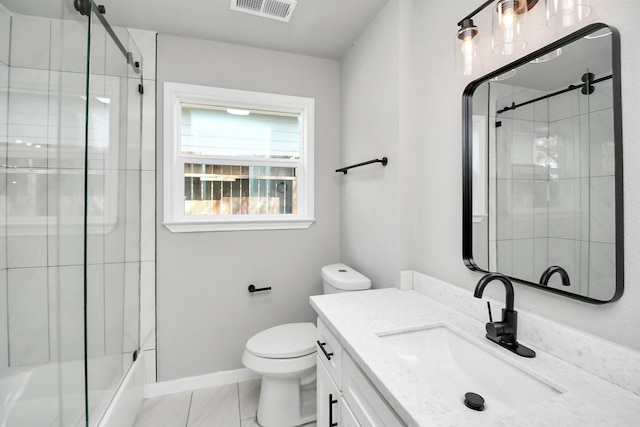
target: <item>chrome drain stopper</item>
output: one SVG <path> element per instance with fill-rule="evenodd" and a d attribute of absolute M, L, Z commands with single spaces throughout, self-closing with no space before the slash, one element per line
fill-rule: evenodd
<path fill-rule="evenodd" d="M 485 401 L 483 397 L 476 393 L 470 392 L 466 392 L 465 397 L 464 404 L 469 408 L 476 411 L 484 411 L 484 403 Z"/>

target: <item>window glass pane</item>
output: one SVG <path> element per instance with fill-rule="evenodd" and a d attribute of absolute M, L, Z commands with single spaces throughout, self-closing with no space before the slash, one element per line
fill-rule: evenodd
<path fill-rule="evenodd" d="M 201 155 L 238 156 L 249 157 L 298 159 L 300 152 L 300 135 L 299 114 L 274 112 L 255 110 L 242 110 L 223 107 L 186 104 L 181 105 L 181 150 L 182 154 Z"/>
<path fill-rule="evenodd" d="M 240 166 L 185 163 L 184 174 L 184 214 L 189 216 L 202 215 L 264 215 L 297 214 L 297 167 L 249 166 Z"/>

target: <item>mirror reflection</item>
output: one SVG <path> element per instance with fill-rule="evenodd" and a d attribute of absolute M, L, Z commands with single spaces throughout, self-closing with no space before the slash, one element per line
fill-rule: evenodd
<path fill-rule="evenodd" d="M 526 284 L 594 303 L 608 302 L 619 298 L 622 292 L 622 223 L 621 128 L 618 39 L 615 30 L 602 24 L 593 24 L 539 51 L 470 84 L 465 93 L 465 154 L 464 259 L 469 268 L 482 271 L 498 271 Z"/>

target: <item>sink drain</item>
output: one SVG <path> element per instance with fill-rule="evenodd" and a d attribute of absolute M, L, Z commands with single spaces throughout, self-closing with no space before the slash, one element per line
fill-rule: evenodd
<path fill-rule="evenodd" d="M 470 392 L 466 392 L 465 397 L 464 404 L 469 408 L 476 411 L 484 411 L 484 403 L 485 401 L 483 397 L 476 393 Z"/>

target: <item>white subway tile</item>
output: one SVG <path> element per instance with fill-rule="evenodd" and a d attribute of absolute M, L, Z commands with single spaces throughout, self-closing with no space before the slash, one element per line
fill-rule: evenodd
<path fill-rule="evenodd" d="M 613 297 L 615 290 L 614 286 L 616 274 L 615 267 L 615 245 L 613 244 L 590 242 L 590 249 L 589 280 L 589 297 L 605 301 L 609 300 Z"/>
<path fill-rule="evenodd" d="M 615 175 L 615 146 L 613 134 L 613 113 L 611 109 L 608 109 L 589 114 L 589 132 L 588 137 L 590 142 L 591 176 Z"/>
<path fill-rule="evenodd" d="M 49 329 L 51 348 L 50 355 L 51 361 L 64 361 L 81 360 L 84 356 L 84 268 L 80 265 L 49 268 Z"/>
<path fill-rule="evenodd" d="M 8 268 L 42 267 L 47 267 L 47 238 L 44 227 L 42 235 L 34 236 L 21 235 L 17 236 L 7 236 L 7 264 Z"/>
<path fill-rule="evenodd" d="M 33 68 L 45 70 L 49 69 L 50 53 L 51 19 L 15 14 L 12 18 L 11 47 L 11 56 L 10 63 L 12 67 L 18 67 Z"/>
<path fill-rule="evenodd" d="M 110 355 L 123 354 L 124 308 L 125 268 L 125 263 L 111 263 L 104 266 L 105 272 L 104 291 L 104 301 L 105 343 L 105 354 Z"/>
<path fill-rule="evenodd" d="M 96 265 L 89 265 L 87 271 L 87 282 L 86 286 L 87 298 L 87 344 L 89 358 L 95 358 L 105 356 L 105 264 L 98 264 Z"/>
<path fill-rule="evenodd" d="M 0 5 L 0 27 L 1 31 L 0 36 L 0 62 L 8 65 L 9 63 L 10 45 L 11 35 L 10 31 L 11 27 L 11 16 L 7 9 Z"/>
<path fill-rule="evenodd" d="M 141 203 L 141 228 L 140 233 L 141 261 L 151 261 L 155 260 L 155 237 L 156 203 L 155 172 L 151 171 L 141 171 L 141 193 L 140 197 Z"/>
<path fill-rule="evenodd" d="M 50 53 L 51 57 L 50 69 L 84 74 L 87 66 L 87 49 L 88 25 L 85 20 L 81 22 L 68 20 L 51 20 L 51 49 Z"/>
<path fill-rule="evenodd" d="M 7 292 L 7 270 L 3 268 L 0 271 L 0 343 L 3 345 L 0 345 L 0 375 L 8 368 L 9 364 L 8 342 L 9 342 L 7 317 L 8 313 L 7 311 L 8 307 Z M 0 12 L 2 9 L 0 6 Z"/>
<path fill-rule="evenodd" d="M 141 171 L 128 170 L 126 173 L 126 213 L 124 218 L 125 222 L 125 241 L 124 246 L 126 262 L 140 261 L 141 257 L 141 196 L 140 192 L 141 180 Z"/>
<path fill-rule="evenodd" d="M 615 178 L 611 176 L 593 177 L 590 181 L 590 240 L 605 243 L 615 243 Z"/>
<path fill-rule="evenodd" d="M 512 272 L 513 276 L 525 279 L 531 281 L 537 281 L 534 274 L 534 239 L 514 239 L 512 242 L 512 249 L 513 253 L 512 262 Z"/>
<path fill-rule="evenodd" d="M 47 283 L 47 267 L 8 269 L 8 314 L 10 362 L 11 366 L 19 366 L 49 363 L 49 339 Z"/>
<path fill-rule="evenodd" d="M 139 262 L 127 262 L 125 265 L 124 290 L 123 337 L 122 335 L 123 349 L 125 353 L 132 353 L 139 348 L 140 336 L 140 288 L 141 274 Z"/>
<path fill-rule="evenodd" d="M 155 262 L 151 261 L 143 261 L 140 266 L 141 270 L 140 281 L 140 345 L 143 350 L 155 349 L 155 345 L 156 338 L 155 334 L 156 314 L 155 275 Z"/>

